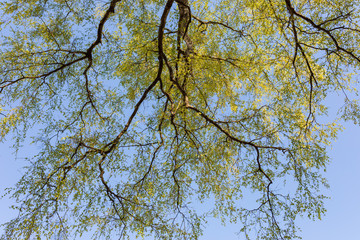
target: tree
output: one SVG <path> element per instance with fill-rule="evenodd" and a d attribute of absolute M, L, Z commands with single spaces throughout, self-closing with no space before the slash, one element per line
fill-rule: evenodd
<path fill-rule="evenodd" d="M 330 1 L 258 0 L 197 1 L 181 0 L 154 1 L 36 0 L 8 0 L 1 3 L 1 20 L 0 79 L 1 139 L 15 135 L 15 147 L 19 149 L 24 138 L 30 137 L 40 149 L 36 156 L 28 159 L 27 172 L 8 193 L 17 201 L 18 217 L 7 223 L 2 239 L 23 239 L 79 236 L 88 231 L 94 233 L 94 239 L 121 238 L 133 233 L 142 236 L 151 235 L 159 239 L 197 239 L 201 234 L 203 225 L 209 215 L 221 218 L 225 222 L 237 222 L 247 239 L 297 239 L 296 216 L 307 215 L 311 218 L 320 218 L 325 211 L 321 189 L 327 185 L 321 174 L 327 163 L 326 147 L 335 137 L 341 126 L 335 122 L 321 123 L 318 118 L 327 114 L 325 97 L 333 91 L 342 92 L 345 98 L 341 118 L 359 121 L 358 103 L 349 97 L 356 92 L 353 76 L 360 66 L 359 2 L 347 0 Z M 198 210 L 199 204 L 209 199 L 215 202 L 205 214 Z M 245 201 L 255 197 L 256 208 L 248 208 Z"/>

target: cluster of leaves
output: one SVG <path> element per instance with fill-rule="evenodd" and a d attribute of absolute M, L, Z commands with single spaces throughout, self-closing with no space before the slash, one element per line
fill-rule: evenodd
<path fill-rule="evenodd" d="M 0 3 L 0 12 L 4 16 L 0 26 L 2 33 L 0 51 L 0 79 L 1 141 L 11 133 L 19 145 L 24 137 L 30 135 L 41 150 L 29 163 L 25 174 L 10 192 L 18 204 L 19 216 L 6 224 L 2 239 L 50 238 L 55 235 L 69 238 L 91 231 L 94 239 L 126 238 L 131 234 L 142 236 L 151 235 L 159 239 L 198 239 L 209 214 L 225 221 L 238 222 L 247 239 L 297 239 L 296 217 L 304 214 L 319 219 L 324 212 L 323 195 L 318 191 L 327 184 L 320 174 L 327 164 L 326 146 L 336 137 L 339 127 L 336 123 L 321 124 L 316 119 L 326 113 L 325 98 L 332 91 L 352 92 L 352 74 L 360 65 L 359 3 L 351 1 L 231 0 L 214 1 L 164 0 L 101 1 L 91 0 L 7 0 Z M 358 119 L 358 103 L 347 98 L 344 119 Z M 199 204 L 211 198 L 215 204 L 205 213 L 198 211 Z M 249 208 L 241 200 L 255 197 L 256 208 Z"/>

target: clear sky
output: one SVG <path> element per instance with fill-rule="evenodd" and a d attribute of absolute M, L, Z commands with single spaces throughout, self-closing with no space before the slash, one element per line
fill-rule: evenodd
<path fill-rule="evenodd" d="M 360 240 L 359 230 L 360 224 L 360 125 L 355 126 L 351 121 L 344 124 L 345 130 L 340 133 L 337 141 L 333 143 L 332 148 L 328 150 L 331 162 L 328 166 L 327 171 L 325 175 L 329 182 L 331 188 L 324 193 L 332 199 L 326 201 L 327 214 L 323 217 L 322 221 L 313 221 L 306 218 L 302 218 L 298 219 L 297 224 L 303 230 L 301 235 L 304 240 Z M 9 142 L 0 143 L 0 197 L 4 194 L 5 188 L 13 186 L 21 176 L 22 172 L 21 168 L 24 164 L 24 158 L 32 155 L 36 153 L 36 146 L 26 146 L 15 156 Z M 231 224 L 222 227 L 220 221 L 211 219 L 200 240 L 232 240 L 245 239 L 235 234 L 242 226 Z M 16 216 L 17 212 L 8 208 L 14 201 L 5 197 L 0 200 L 0 224 L 5 222 Z M 339 104 L 338 99 L 342 100 L 342 97 L 337 97 L 328 101 L 334 108 L 330 114 L 334 114 L 336 108 Z M 0 235 L 4 232 L 0 226 Z"/>
<path fill-rule="evenodd" d="M 323 220 L 314 222 L 308 219 L 299 219 L 298 224 L 303 230 L 302 236 L 304 240 L 359 240 L 360 212 L 360 131 L 360 127 L 349 122 L 344 124 L 345 130 L 340 134 L 338 139 L 333 145 L 332 149 L 329 151 L 332 161 L 327 170 L 326 175 L 332 188 L 326 194 L 332 198 L 326 202 L 327 213 Z M 33 147 L 25 147 L 18 155 L 17 161 L 11 153 L 12 151 L 7 143 L 0 143 L 0 193 L 3 194 L 5 188 L 13 185 L 21 174 L 20 169 L 23 163 L 23 158 L 32 153 L 34 149 Z M 217 221 L 210 221 L 204 235 L 200 240 L 216 240 L 221 239 L 232 240 L 241 239 L 235 233 L 240 227 L 236 225 L 223 226 Z M 7 221 L 12 217 L 16 216 L 16 212 L 12 211 L 8 208 L 12 201 L 5 198 L 0 200 L 0 223 Z M 335 104 L 335 101 L 329 102 Z"/>
<path fill-rule="evenodd" d="M 360 131 L 360 127 L 349 122 L 344 124 L 345 130 L 339 135 L 339 139 L 334 143 L 329 155 L 332 159 L 331 163 L 328 167 L 325 175 L 329 181 L 331 188 L 325 193 L 332 198 L 326 201 L 327 213 L 325 217 L 320 221 L 313 221 L 306 218 L 299 219 L 298 224 L 303 230 L 301 234 L 304 240 L 359 240 L 360 214 Z M 235 233 L 240 228 L 235 225 L 227 226 L 223 226 L 217 221 L 210 224 L 201 240 L 217 240 L 222 239 L 231 240 L 244 239 L 238 237 Z"/>

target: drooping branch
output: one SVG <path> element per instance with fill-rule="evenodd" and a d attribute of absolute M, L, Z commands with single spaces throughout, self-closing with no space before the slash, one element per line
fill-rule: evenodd
<path fill-rule="evenodd" d="M 100 21 L 100 22 L 97 29 L 97 37 L 96 39 L 87 50 L 86 55 L 90 62 L 91 62 L 92 58 L 92 52 L 95 47 L 99 44 L 100 44 L 102 40 L 103 30 L 104 26 L 106 22 L 109 18 L 111 13 L 114 13 L 116 4 L 122 0 L 112 0 L 109 7 Z M 90 63 L 89 64 L 90 66 Z"/>
<path fill-rule="evenodd" d="M 203 20 L 198 17 L 194 15 L 192 15 L 192 18 L 196 19 L 200 24 L 200 26 L 203 25 L 218 25 L 231 30 L 232 31 L 237 33 L 241 36 L 245 36 L 245 33 L 241 30 L 235 29 L 234 27 L 230 26 L 229 25 L 222 22 L 209 20 L 210 21 L 207 21 Z"/>
<path fill-rule="evenodd" d="M 164 31 L 166 23 L 167 17 L 173 4 L 174 0 L 169 0 L 166 4 L 162 15 L 160 24 L 158 32 L 158 54 L 159 64 L 156 78 L 153 81 L 145 90 L 135 106 L 133 111 L 121 132 L 117 135 L 113 141 L 106 145 L 103 151 L 104 156 L 112 151 L 120 140 L 122 136 L 126 133 L 138 111 L 141 105 L 144 101 L 149 93 L 161 79 L 163 68 L 164 61 L 163 42 Z"/>
<path fill-rule="evenodd" d="M 319 24 L 315 23 L 312 19 L 306 16 L 301 14 L 295 10 L 291 3 L 291 0 L 285 0 L 287 9 L 290 14 L 298 17 L 309 23 L 311 26 L 329 36 L 336 48 L 336 50 L 339 50 L 345 53 L 350 56 L 358 62 L 360 63 L 360 58 L 353 53 L 353 52 L 348 50 L 341 46 L 336 38 L 331 32 L 331 31 L 323 27 L 323 25 L 328 21 L 324 21 L 324 22 Z M 348 14 L 344 15 L 340 15 L 339 17 L 328 20 L 329 21 L 335 21 L 336 19 L 340 19 L 350 15 Z"/>
<path fill-rule="evenodd" d="M 100 179 L 106 190 L 107 194 L 111 201 L 114 201 L 112 195 L 121 203 L 122 200 L 125 200 L 122 197 L 112 191 L 106 180 L 105 180 L 103 176 L 105 172 L 102 165 L 106 158 L 108 154 L 114 150 L 122 137 L 127 131 L 131 124 L 139 109 L 141 105 L 145 100 L 148 94 L 155 86 L 161 79 L 163 68 L 163 61 L 164 56 L 163 49 L 163 41 L 164 31 L 166 23 L 167 17 L 173 4 L 174 0 L 170 0 L 166 3 L 161 19 L 161 21 L 158 32 L 158 54 L 159 64 L 156 78 L 153 81 L 143 93 L 139 100 L 135 106 L 133 111 L 121 132 L 116 136 L 114 140 L 107 144 L 103 149 L 99 150 L 99 152 L 102 156 L 101 160 L 97 163 L 100 171 Z M 159 145 L 157 149 L 154 153 L 153 158 L 155 158 L 158 150 L 160 149 L 161 145 Z M 147 174 L 143 177 L 145 178 Z M 131 216 L 134 218 L 136 216 Z M 148 168 L 151 169 L 151 166 Z M 114 204 L 114 208 L 116 207 Z"/>

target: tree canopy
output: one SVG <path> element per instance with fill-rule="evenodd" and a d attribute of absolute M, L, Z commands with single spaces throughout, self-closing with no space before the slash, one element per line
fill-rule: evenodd
<path fill-rule="evenodd" d="M 321 120 L 327 113 L 326 96 L 333 92 L 340 92 L 346 99 L 338 117 L 359 121 L 359 106 L 351 96 L 357 92 L 355 76 L 360 65 L 359 1 L 341 0 L 222 0 L 216 1 L 166 0 L 111 0 L 6 0 L 1 2 L 0 81 L 0 141 L 14 137 L 14 148 L 20 148 L 24 139 L 30 138 L 39 150 L 36 156 L 29 157 L 24 175 L 8 193 L 17 202 L 18 216 L 6 224 L 2 239 L 49 239 L 57 235 L 70 240 L 90 231 L 95 239 L 122 239 L 134 234 L 140 237 L 152 236 L 157 239 L 198 239 L 208 217 L 212 216 L 238 224 L 246 239 L 294 239 L 299 237 L 296 218 L 304 215 L 310 218 L 321 218 L 325 211 L 321 189 L 328 185 L 321 175 L 329 160 L 326 151 L 341 127 L 336 120 L 327 122 Z"/>

